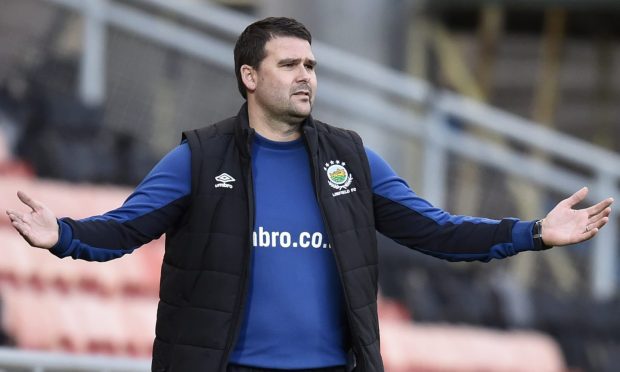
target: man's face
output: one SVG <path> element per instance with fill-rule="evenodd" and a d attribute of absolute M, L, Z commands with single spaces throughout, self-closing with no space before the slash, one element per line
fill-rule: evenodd
<path fill-rule="evenodd" d="M 299 122 L 310 115 L 317 87 L 317 81 L 315 71 L 316 62 L 309 43 L 305 40 L 293 37 L 277 37 L 268 41 L 265 46 L 266 55 L 256 70 L 256 88 L 254 92 L 257 103 L 266 114 L 273 119 L 294 123 Z"/>

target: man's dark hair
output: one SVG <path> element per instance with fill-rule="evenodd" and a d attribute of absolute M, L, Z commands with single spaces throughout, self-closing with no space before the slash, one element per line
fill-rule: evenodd
<path fill-rule="evenodd" d="M 265 57 L 265 44 L 274 37 L 296 37 L 307 41 L 311 44 L 311 35 L 305 26 L 296 20 L 291 18 L 281 17 L 269 17 L 251 24 L 242 32 L 237 41 L 234 50 L 235 72 L 239 90 L 242 96 L 247 99 L 246 88 L 241 78 L 240 67 L 245 64 L 257 68 Z"/>

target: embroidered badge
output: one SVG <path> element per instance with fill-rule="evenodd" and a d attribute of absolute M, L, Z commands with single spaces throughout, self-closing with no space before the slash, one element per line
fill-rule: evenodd
<path fill-rule="evenodd" d="M 353 180 L 353 174 L 349 172 L 346 168 L 346 163 L 338 160 L 332 161 L 325 163 L 324 169 L 327 175 L 329 186 L 339 191 L 332 193 L 333 197 L 356 191 L 356 189 L 354 188 L 349 189 Z"/>

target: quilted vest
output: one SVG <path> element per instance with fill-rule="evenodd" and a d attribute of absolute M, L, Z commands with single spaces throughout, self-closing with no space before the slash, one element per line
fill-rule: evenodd
<path fill-rule="evenodd" d="M 249 263 L 254 225 L 254 198 L 250 155 L 253 131 L 248 125 L 247 106 L 243 105 L 238 115 L 209 126 L 182 133 L 191 148 L 191 200 L 189 208 L 177 225 L 167 233 L 166 248 L 161 271 L 160 296 L 153 353 L 152 370 L 160 372 L 224 372 L 241 324 L 251 268 Z M 378 264 L 370 170 L 361 140 L 357 134 L 316 121 L 309 117 L 302 126 L 310 160 L 316 194 L 340 275 L 344 293 L 352 354 L 355 358 L 356 372 L 383 371 L 379 345 L 379 332 L 377 312 Z"/>

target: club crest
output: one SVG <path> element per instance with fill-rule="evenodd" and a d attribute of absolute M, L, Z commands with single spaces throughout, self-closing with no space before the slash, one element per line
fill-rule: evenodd
<path fill-rule="evenodd" d="M 338 160 L 325 163 L 324 169 L 327 175 L 329 185 L 333 188 L 340 191 L 348 188 L 351 184 L 353 179 L 353 175 L 346 169 L 346 163 Z"/>

